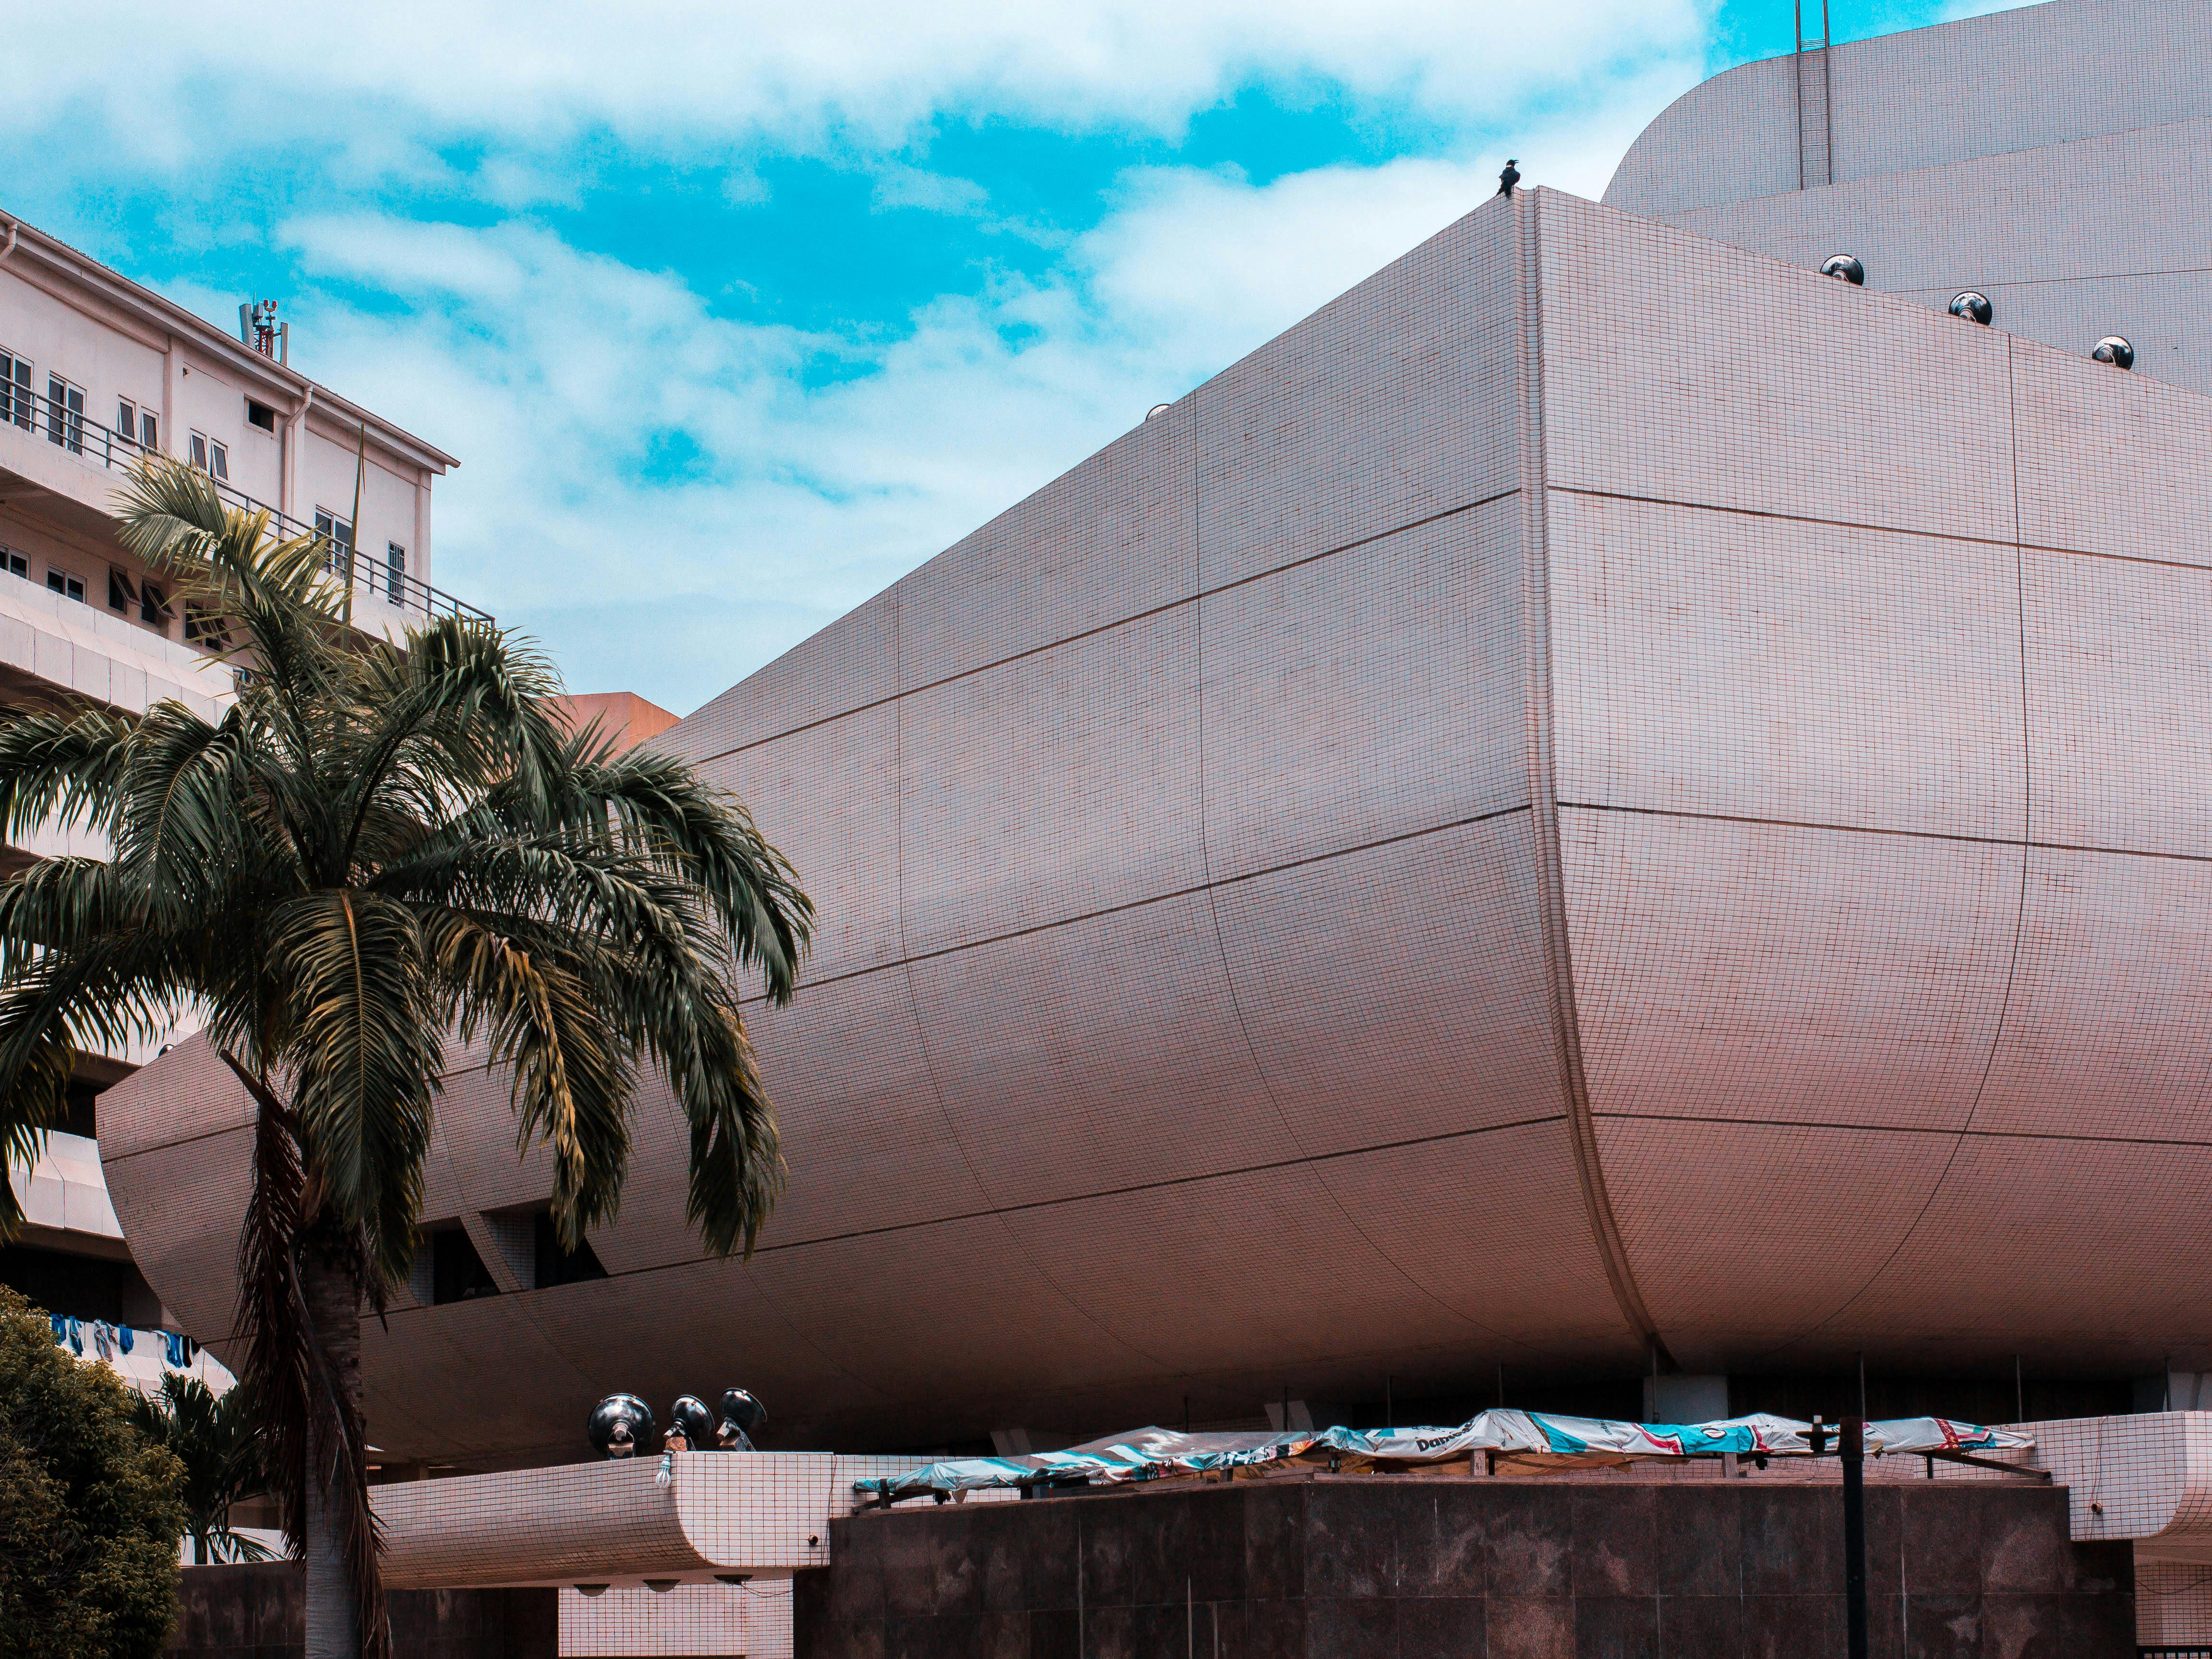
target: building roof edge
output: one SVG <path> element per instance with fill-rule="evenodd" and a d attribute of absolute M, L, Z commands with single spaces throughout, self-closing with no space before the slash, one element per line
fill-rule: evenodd
<path fill-rule="evenodd" d="M 309 377 L 258 352 L 212 323 L 0 208 L 0 265 L 27 251 L 101 298 L 142 314 L 165 331 L 189 338 L 197 348 L 246 373 L 283 388 L 297 399 L 312 389 L 317 405 L 367 425 L 386 446 L 414 463 L 441 472 L 459 466 L 458 458 Z"/>

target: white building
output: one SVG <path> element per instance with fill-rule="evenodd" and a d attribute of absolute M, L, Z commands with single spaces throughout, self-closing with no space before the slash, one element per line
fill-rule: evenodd
<path fill-rule="evenodd" d="M 319 531 L 330 538 L 334 564 L 354 550 L 356 625 L 389 636 L 431 614 L 473 611 L 432 586 L 432 488 L 454 459 L 289 367 L 284 335 L 265 312 L 231 335 L 0 210 L 0 707 L 62 698 L 136 713 L 172 697 L 212 714 L 234 691 L 217 627 L 173 603 L 165 580 L 118 544 L 112 508 L 128 466 L 149 450 L 173 455 L 207 472 L 238 506 L 268 509 L 278 534 Z M 179 1324 L 136 1269 L 108 1200 L 94 1140 L 93 1098 L 144 1055 L 83 1057 L 65 1133 L 55 1134 L 34 1167 L 8 1171 L 30 1223 L 19 1240 L 0 1249 L 0 1279 L 76 1326 L 63 1337 L 143 1385 L 171 1364 Z M 0 845 L 0 872 L 78 847 L 79 837 L 41 834 L 27 845 Z M 206 1375 L 212 1361 L 190 1354 L 185 1367 Z"/>

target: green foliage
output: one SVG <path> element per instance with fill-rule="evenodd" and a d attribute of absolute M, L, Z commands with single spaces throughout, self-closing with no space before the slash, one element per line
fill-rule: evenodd
<path fill-rule="evenodd" d="M 185 1473 L 170 1452 L 151 1443 L 134 1426 L 129 1392 L 102 1368 L 77 1361 L 54 1342 L 46 1317 L 15 1292 L 0 1286 L 0 1652 L 15 1659 L 137 1659 L 159 1652 L 174 1621 L 184 1507 L 179 1494 Z"/>
<path fill-rule="evenodd" d="M 171 1372 L 164 1375 L 160 1394 L 135 1401 L 132 1420 L 149 1442 L 167 1449 L 182 1465 L 181 1500 L 194 1561 L 200 1563 L 274 1559 L 266 1547 L 231 1529 L 228 1513 L 233 1504 L 265 1490 L 263 1452 L 249 1389 L 237 1386 L 218 1397 L 201 1378 Z"/>
<path fill-rule="evenodd" d="M 0 882 L 0 1153 L 23 1158 L 61 1118 L 75 1054 L 156 1039 L 188 1008 L 258 1105 L 252 1195 L 240 1238 L 242 1369 L 260 1411 L 268 1479 L 290 1542 L 301 1546 L 309 1476 L 332 1502 L 368 1646 L 381 1642 L 380 1602 L 355 1361 L 362 1299 L 379 1307 L 411 1267 L 442 1056 L 456 1036 L 511 1073 L 519 1144 L 550 1151 L 552 1218 L 568 1247 L 615 1213 L 627 1167 L 640 1074 L 664 1077 L 689 1125 L 689 1216 L 712 1251 L 750 1250 L 784 1180 L 779 1134 L 740 1014 L 741 977 L 756 971 L 775 1000 L 790 996 L 813 914 L 793 872 L 738 803 L 678 761 L 567 730 L 554 713 L 559 678 L 534 648 L 484 623 L 443 617 L 392 645 L 347 627 L 349 594 L 326 574 L 324 541 L 274 538 L 267 516 L 227 508 L 207 477 L 163 457 L 145 458 L 117 507 L 124 544 L 173 574 L 178 599 L 221 626 L 242 670 L 236 702 L 213 721 L 173 701 L 134 720 L 76 705 L 0 714 L 0 835 L 18 844 L 38 826 L 83 826 L 106 836 L 112 857 L 48 859 Z M 0 1185 L 0 1241 L 21 1224 L 15 1194 Z"/>
<path fill-rule="evenodd" d="M 793 872 L 737 803 L 678 761 L 565 731 L 551 710 L 559 679 L 536 650 L 483 623 L 440 617 L 394 647 L 348 631 L 316 538 L 272 541 L 265 517 L 228 509 L 202 474 L 148 457 L 120 505 L 125 544 L 175 573 L 180 599 L 225 617 L 251 675 L 235 705 L 213 723 L 172 702 L 133 721 L 99 710 L 12 711 L 0 732 L 0 833 L 75 823 L 106 833 L 112 860 L 51 859 L 0 884 L 0 1149 L 21 1156 L 62 1112 L 73 1050 L 157 1036 L 190 1004 L 216 1044 L 257 1079 L 281 1079 L 320 1199 L 358 1237 L 373 1291 L 395 1285 L 409 1270 L 442 1048 L 456 1029 L 513 1071 L 520 1134 L 552 1151 L 554 1218 L 568 1245 L 614 1212 L 627 1163 L 636 1076 L 647 1065 L 667 1077 L 691 1127 L 690 1215 L 713 1250 L 749 1249 L 781 1185 L 779 1139 L 739 1015 L 738 968 L 757 967 L 774 998 L 789 996 L 812 914 Z M 0 1237 L 20 1224 L 13 1195 L 0 1191 Z"/>

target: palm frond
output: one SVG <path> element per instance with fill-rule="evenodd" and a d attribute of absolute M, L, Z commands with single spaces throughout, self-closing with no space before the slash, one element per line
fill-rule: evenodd
<path fill-rule="evenodd" d="M 412 1261 L 434 1090 L 440 1074 L 445 1031 L 431 993 L 420 925 L 410 908 L 372 892 L 316 890 L 271 909 L 264 928 L 267 969 L 284 991 L 291 1038 L 288 1083 L 301 1136 L 337 1213 L 368 1236 L 371 1267 L 386 1285 L 404 1279 Z"/>
<path fill-rule="evenodd" d="M 123 717 L 104 710 L 72 711 L 15 709 L 0 712 L 0 833 L 18 845 L 39 828 L 88 826 L 105 830 L 112 828 L 133 724 Z"/>
<path fill-rule="evenodd" d="M 171 1027 L 179 1002 L 179 977 L 170 942 L 151 930 L 124 929 L 72 940 L 68 946 L 17 955 L 0 976 L 0 1150 L 9 1165 L 31 1163 L 66 1114 L 68 1089 L 80 1051 L 115 1053 Z M 0 1243 L 15 1237 L 24 1219 L 12 1183 L 0 1187 Z M 82 878 L 101 867 L 79 863 L 72 873 Z M 15 895 L 0 886 L 0 905 Z"/>
<path fill-rule="evenodd" d="M 605 991 L 623 959 L 587 934 L 526 918 L 439 908 L 422 915 L 433 971 L 447 990 L 458 1036 L 464 1043 L 486 1034 L 490 1063 L 512 1067 L 519 1150 L 542 1139 L 553 1155 L 552 1218 L 565 1245 L 574 1249 L 583 1242 L 586 1229 L 614 1215 L 631 1151 L 629 1121 L 635 1097 L 635 1045 L 605 1018 Z"/>
<path fill-rule="evenodd" d="M 621 754 L 580 749 L 562 773 L 552 806 L 555 821 L 570 830 L 617 824 L 635 848 L 692 884 L 712 905 L 734 942 L 739 963 L 757 964 L 773 1000 L 788 1000 L 810 937 L 814 911 L 788 861 L 760 833 L 741 801 L 705 782 L 687 763 L 639 747 Z"/>

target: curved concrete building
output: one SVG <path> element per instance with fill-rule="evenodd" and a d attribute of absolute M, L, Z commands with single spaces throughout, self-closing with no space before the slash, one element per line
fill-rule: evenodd
<path fill-rule="evenodd" d="M 373 1436 L 394 1455 L 477 1464 L 576 1456 L 587 1402 L 619 1386 L 659 1398 L 740 1379 L 771 1402 L 781 1444 L 933 1445 L 1014 1425 L 1065 1431 L 1258 1414 L 1262 1401 L 1486 1389 L 1490 1379 L 1806 1370 L 1866 1360 L 1893 1373 L 1992 1367 L 2104 1377 L 2212 1366 L 2212 1307 L 2200 1292 L 2212 1187 L 2212 406 L 2146 337 L 2136 374 L 2090 361 L 2082 331 L 2008 332 L 2011 300 L 1982 328 L 1899 293 L 1836 281 L 1814 269 L 1853 190 L 1918 201 L 1887 174 L 1728 204 L 1681 167 L 1683 123 L 1792 120 L 1755 64 L 1692 93 L 1632 151 L 1607 207 L 1539 190 L 1484 205 L 658 738 L 742 793 L 808 878 L 824 927 L 795 1005 L 755 1017 L 793 1167 L 792 1188 L 750 1263 L 705 1261 L 681 1222 L 683 1139 L 665 1099 L 647 1098 L 623 1217 L 593 1240 L 606 1279 L 541 1285 L 529 1243 L 545 1170 L 514 1157 L 504 1080 L 458 1065 L 448 1084 L 427 1218 L 464 1233 L 500 1293 L 402 1307 L 366 1328 Z M 202 1048 L 185 1046 L 102 1097 L 100 1137 L 116 1207 L 154 1286 L 222 1352 L 248 1109 Z M 1899 103 L 1962 41 L 2154 9 L 2067 3 L 1836 51 L 1833 157 L 1850 157 L 1854 52 Z M 2138 116 L 2117 94 L 2019 143 L 2079 145 Z M 1898 137 L 1880 167 L 2010 165 Z M 1999 240 L 2001 189 L 1979 229 L 1948 208 L 1926 235 Z M 2057 73 L 2056 47 L 2008 58 L 2020 76 Z M 1813 231 L 1737 246 L 1795 210 Z"/>

